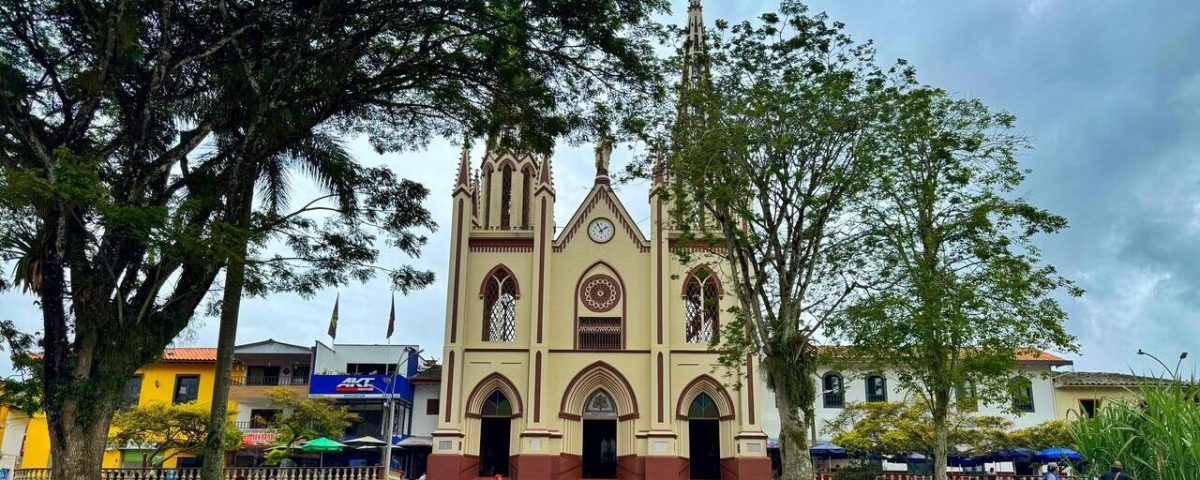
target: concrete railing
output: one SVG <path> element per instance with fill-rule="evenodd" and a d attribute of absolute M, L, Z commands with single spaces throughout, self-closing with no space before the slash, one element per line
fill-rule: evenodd
<path fill-rule="evenodd" d="M 226 480 L 239 480 L 243 478 L 247 480 L 374 480 L 379 479 L 381 474 L 380 467 L 291 467 L 287 468 L 271 467 L 225 467 L 222 477 Z M 119 468 L 115 469 L 102 469 L 99 480 L 198 480 L 200 476 L 198 468 Z M 12 480 L 51 480 L 50 469 L 18 469 L 13 472 Z"/>

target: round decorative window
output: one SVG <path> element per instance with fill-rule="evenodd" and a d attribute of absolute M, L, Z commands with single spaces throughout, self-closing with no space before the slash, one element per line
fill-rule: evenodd
<path fill-rule="evenodd" d="M 582 300 L 586 307 L 594 312 L 606 312 L 613 309 L 621 299 L 621 293 L 618 282 L 610 276 L 601 274 L 597 274 L 586 279 L 582 288 Z"/>

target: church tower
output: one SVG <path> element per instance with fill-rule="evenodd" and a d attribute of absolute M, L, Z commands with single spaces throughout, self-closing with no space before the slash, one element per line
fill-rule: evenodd
<path fill-rule="evenodd" d="M 605 137 L 595 147 L 595 175 L 589 192 L 560 231 L 554 226 L 555 189 L 551 157 L 489 145 L 473 175 L 469 150 L 464 147 L 455 177 L 441 405 L 428 470 L 430 479 L 512 478 L 526 480 L 596 478 L 646 479 L 675 478 L 771 478 L 765 436 L 757 422 L 755 362 L 749 358 L 742 373 L 750 378 L 740 390 L 731 388 L 708 344 L 719 334 L 722 317 L 735 300 L 722 290 L 723 269 L 719 258 L 699 252 L 682 265 L 678 250 L 689 248 L 670 227 L 664 198 L 651 194 L 651 236 L 644 234 L 616 196 L 608 173 L 613 142 Z M 702 39 L 703 27 L 699 2 L 692 0 L 687 17 L 692 35 Z"/>

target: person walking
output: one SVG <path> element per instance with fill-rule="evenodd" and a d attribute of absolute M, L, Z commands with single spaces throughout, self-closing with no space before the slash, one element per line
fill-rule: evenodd
<path fill-rule="evenodd" d="M 1100 478 L 1100 480 L 1133 480 L 1133 478 L 1124 472 L 1123 464 L 1119 461 L 1114 461 L 1109 472 L 1104 473 Z"/>
<path fill-rule="evenodd" d="M 1041 480 L 1062 480 L 1058 474 L 1058 465 L 1051 463 L 1046 466 L 1046 471 Z"/>

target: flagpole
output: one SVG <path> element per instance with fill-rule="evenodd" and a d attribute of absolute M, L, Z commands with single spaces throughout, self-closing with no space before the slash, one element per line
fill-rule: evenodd
<path fill-rule="evenodd" d="M 388 480 L 390 477 L 390 468 L 394 428 L 395 416 L 395 402 L 394 395 L 396 380 L 396 375 L 400 366 L 399 361 L 394 364 L 387 394 L 387 402 L 388 412 L 386 424 L 386 430 L 384 433 L 386 446 L 384 446 L 383 457 L 381 461 L 382 467 L 383 479 Z M 391 337 L 393 333 L 395 309 L 394 308 L 394 293 L 392 293 L 391 308 L 389 315 L 388 331 L 386 337 L 387 341 L 386 354 L 391 360 Z"/>

